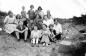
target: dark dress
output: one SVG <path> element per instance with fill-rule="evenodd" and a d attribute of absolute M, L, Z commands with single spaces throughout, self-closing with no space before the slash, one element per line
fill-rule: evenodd
<path fill-rule="evenodd" d="M 21 26 L 23 27 L 17 26 L 17 29 L 21 31 L 25 29 L 27 27 L 25 26 Z M 20 39 L 24 39 L 24 31 L 23 33 L 19 33 L 19 35 Z"/>
<path fill-rule="evenodd" d="M 28 12 L 30 20 L 34 20 L 36 17 L 35 12 L 30 10 Z"/>

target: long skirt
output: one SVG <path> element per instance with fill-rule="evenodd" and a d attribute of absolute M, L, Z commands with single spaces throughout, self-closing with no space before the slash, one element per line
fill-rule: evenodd
<path fill-rule="evenodd" d="M 16 24 L 7 24 L 6 23 L 5 28 L 4 30 L 8 33 L 10 34 L 15 31 L 15 30 L 17 26 Z"/>

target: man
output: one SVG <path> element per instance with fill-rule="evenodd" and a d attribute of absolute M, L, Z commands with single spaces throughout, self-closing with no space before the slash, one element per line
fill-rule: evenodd
<path fill-rule="evenodd" d="M 62 27 L 60 23 L 56 21 L 58 20 L 56 19 L 54 19 L 54 25 L 53 29 L 57 30 L 56 31 L 56 36 L 54 37 L 58 40 L 62 40 L 61 39 Z"/>

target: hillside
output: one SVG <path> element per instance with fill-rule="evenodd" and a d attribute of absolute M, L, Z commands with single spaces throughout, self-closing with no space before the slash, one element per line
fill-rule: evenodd
<path fill-rule="evenodd" d="M 25 42 L 21 40 L 20 42 L 17 41 L 15 37 L 11 36 L 7 36 L 9 35 L 5 33 L 6 32 L 0 31 L 0 56 L 58 56 L 58 49 L 59 47 L 58 42 L 55 44 L 53 44 L 47 47 L 43 47 L 41 44 L 40 47 L 31 47 L 31 44 L 29 42 L 25 43 Z M 85 23 L 86 25 L 85 21 L 86 15 L 83 16 L 79 17 L 74 17 L 70 19 L 65 19 L 55 18 L 62 24 L 63 32 L 63 37 L 67 37 L 69 39 L 73 41 L 80 40 L 86 39 L 84 38 L 86 35 L 81 34 L 79 31 L 82 30 L 86 29 Z M 3 20 L 6 14 L 2 15 L 4 14 L 2 12 L 0 15 L 0 27 L 3 27 Z M 52 49 L 56 48 L 55 49 L 55 50 Z"/>

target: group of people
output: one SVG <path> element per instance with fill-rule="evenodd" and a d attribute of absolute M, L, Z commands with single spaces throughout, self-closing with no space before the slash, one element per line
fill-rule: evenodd
<path fill-rule="evenodd" d="M 39 6 L 37 10 L 34 10 L 34 5 L 30 5 L 30 8 L 27 13 L 25 10 L 25 8 L 23 5 L 22 9 L 21 14 L 14 15 L 11 11 L 8 12 L 8 16 L 5 17 L 4 22 L 4 28 L 5 32 L 9 33 L 7 34 L 12 34 L 14 32 L 16 36 L 18 41 L 19 41 L 23 38 L 26 43 L 28 40 L 28 38 L 33 45 L 39 45 L 37 44 L 41 43 L 45 46 L 46 44 L 46 46 L 50 44 L 52 42 L 54 42 L 58 40 L 61 40 L 62 28 L 61 24 L 56 20 L 58 19 L 54 19 L 51 14 L 49 9 L 48 11 L 47 9 L 46 16 L 44 13 L 42 10 L 43 10 L 41 6 Z"/>

